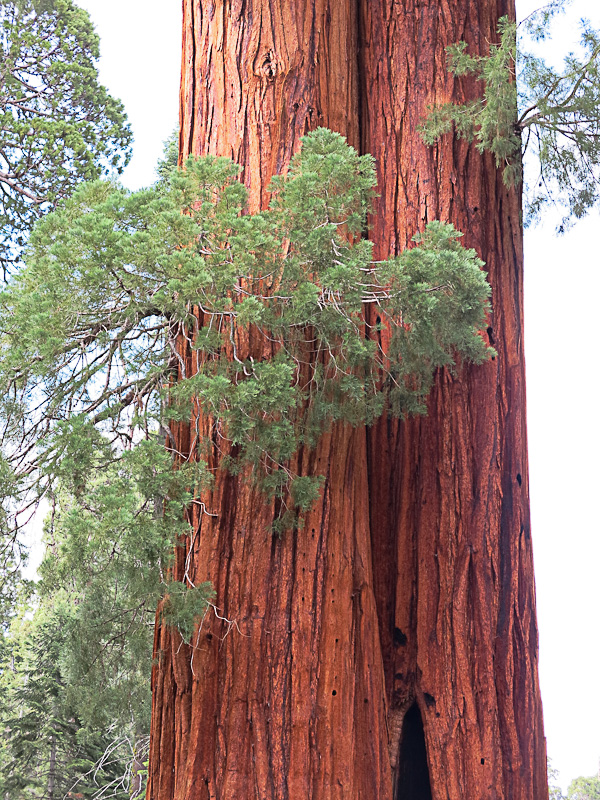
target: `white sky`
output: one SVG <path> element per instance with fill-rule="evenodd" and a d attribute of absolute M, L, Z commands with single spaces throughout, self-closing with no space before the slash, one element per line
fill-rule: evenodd
<path fill-rule="evenodd" d="M 596 403 L 600 383 L 594 355 L 600 291 L 600 215 L 597 210 L 562 237 L 555 237 L 552 223 L 525 232 L 525 313 L 531 505 L 540 646 L 540 675 L 548 753 L 565 789 L 575 776 L 597 774 L 600 755 L 600 643 L 598 633 L 598 612 L 600 608 L 600 518 L 598 512 L 600 429 Z M 567 14 L 554 24 L 555 35 L 546 48 L 555 56 L 572 50 L 578 39 L 578 21 L 583 16 L 600 29 L 600 4 L 595 0 L 574 0 Z M 520 18 L 539 6 L 539 0 L 516 0 Z"/>
<path fill-rule="evenodd" d="M 575 776 L 596 774 L 600 754 L 600 645 L 597 626 L 600 603 L 600 526 L 598 508 L 600 433 L 597 408 L 598 370 L 594 355 L 597 338 L 597 299 L 600 295 L 600 214 L 595 213 L 562 238 L 555 238 L 552 224 L 526 233 L 526 343 L 531 493 L 540 641 L 540 670 L 548 751 L 564 789 Z M 90 13 L 101 38 L 101 79 L 115 96 L 122 98 L 135 134 L 134 157 L 123 178 L 131 189 L 153 183 L 155 165 L 162 152 L 162 143 L 178 123 L 181 5 L 178 0 L 77 0 Z M 549 52 L 567 51 L 577 40 L 577 19 L 586 15 L 600 28 L 600 4 L 595 0 L 574 0 L 567 18 L 562 18 Z M 542 0 L 517 0 L 521 18 L 540 5 Z"/>

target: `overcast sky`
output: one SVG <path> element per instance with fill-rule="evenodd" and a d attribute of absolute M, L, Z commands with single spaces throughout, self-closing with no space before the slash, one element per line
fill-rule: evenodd
<path fill-rule="evenodd" d="M 596 212 L 561 238 L 555 238 L 552 224 L 526 232 L 526 345 L 531 495 L 540 641 L 540 670 L 548 751 L 564 788 L 575 776 L 596 774 L 600 755 L 600 654 L 598 622 L 600 603 L 600 516 L 598 512 L 600 429 L 598 418 L 598 369 L 595 358 L 600 280 L 600 215 Z M 178 0 L 77 0 L 90 13 L 101 38 L 101 79 L 124 103 L 135 135 L 134 155 L 123 180 L 134 189 L 154 182 L 154 167 L 162 151 L 162 143 L 178 123 L 181 5 Z M 595 0 L 574 0 L 568 16 L 561 19 L 549 53 L 565 52 L 577 42 L 577 19 L 586 15 L 600 28 L 600 4 Z M 519 17 L 527 16 L 542 0 L 517 0 Z"/>

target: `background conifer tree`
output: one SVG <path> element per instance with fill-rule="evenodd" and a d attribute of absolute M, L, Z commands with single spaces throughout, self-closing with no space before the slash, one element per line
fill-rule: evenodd
<path fill-rule="evenodd" d="M 129 159 L 131 135 L 122 104 L 111 96 L 98 81 L 97 62 L 99 54 L 99 41 L 87 12 L 69 0 L 1 0 L 0 5 L 0 262 L 5 274 L 17 263 L 33 223 L 45 211 L 70 194 L 77 183 L 96 178 L 111 171 L 120 172 Z"/>

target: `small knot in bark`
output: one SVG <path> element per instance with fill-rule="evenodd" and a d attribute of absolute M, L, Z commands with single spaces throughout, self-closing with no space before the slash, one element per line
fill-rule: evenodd
<path fill-rule="evenodd" d="M 278 70 L 274 51 L 271 49 L 264 54 L 259 71 L 261 76 L 270 82 L 274 80 L 277 74 Z"/>

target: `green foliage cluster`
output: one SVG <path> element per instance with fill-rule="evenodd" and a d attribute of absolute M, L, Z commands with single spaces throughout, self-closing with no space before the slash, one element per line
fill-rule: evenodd
<path fill-rule="evenodd" d="M 163 143 L 163 155 L 159 160 L 155 172 L 158 183 L 168 183 L 172 172 L 177 168 L 179 159 L 179 130 L 177 127 Z"/>
<path fill-rule="evenodd" d="M 413 248 L 391 260 L 373 264 L 371 243 L 358 237 L 366 222 L 375 181 L 371 157 L 359 157 L 339 135 L 321 129 L 306 137 L 286 176 L 273 180 L 273 200 L 267 212 L 246 215 L 246 189 L 237 179 L 238 168 L 225 158 L 191 159 L 157 187 L 132 194 L 109 182 L 81 186 L 57 211 L 44 218 L 31 236 L 26 266 L 0 295 L 0 383 L 4 391 L 0 414 L 4 422 L 5 456 L 21 476 L 31 470 L 49 481 L 68 473 L 74 495 L 94 462 L 109 464 L 142 438 L 165 435 L 173 452 L 169 424 L 203 415 L 212 421 L 209 432 L 197 427 L 192 456 L 174 453 L 180 467 L 187 459 L 192 497 L 210 485 L 213 468 L 226 466 L 235 471 L 249 465 L 268 493 L 305 511 L 314 501 L 318 477 L 296 480 L 288 465 L 300 445 L 312 446 L 332 422 L 371 423 L 387 403 L 395 414 L 422 412 L 435 368 L 454 365 L 455 354 L 479 363 L 491 354 L 479 333 L 485 322 L 489 291 L 477 254 L 462 247 L 452 225 L 432 222 Z M 377 334 L 384 326 L 389 332 L 389 345 L 384 353 Z M 371 328 L 364 307 L 372 305 L 377 321 Z"/>
<path fill-rule="evenodd" d="M 494 155 L 497 166 L 502 166 L 505 183 L 510 186 L 521 181 L 521 139 L 517 121 L 517 84 L 515 78 L 517 55 L 516 26 L 505 17 L 498 22 L 499 44 L 491 43 L 489 56 L 472 56 L 467 51 L 467 43 L 462 41 L 447 47 L 448 70 L 458 78 L 471 74 L 483 83 L 483 96 L 464 104 L 445 103 L 432 109 L 421 130 L 424 141 L 431 146 L 441 136 L 454 130 L 457 136 L 471 141 L 475 139 L 480 152 L 489 151 Z"/>
<path fill-rule="evenodd" d="M 581 218 L 600 198 L 600 35 L 586 23 L 582 22 L 581 55 L 567 55 L 561 72 L 546 64 L 543 59 L 528 51 L 525 41 L 526 36 L 534 42 L 547 38 L 550 19 L 563 9 L 564 3 L 559 0 L 530 15 L 519 28 L 505 17 L 499 21 L 498 43 L 491 43 L 488 56 L 471 56 L 464 41 L 447 48 L 449 69 L 458 78 L 471 75 L 483 83 L 482 97 L 463 104 L 446 103 L 432 109 L 420 129 L 424 140 L 431 145 L 441 136 L 452 131 L 460 138 L 475 140 L 479 150 L 492 153 L 509 188 L 522 182 L 522 156 L 530 149 L 534 157 L 527 160 L 540 170 L 526 184 L 527 220 L 535 220 L 546 203 L 551 202 L 567 208 L 559 230 L 563 230 L 569 220 Z M 517 50 L 517 33 L 521 34 Z"/>
<path fill-rule="evenodd" d="M 600 778 L 596 777 L 580 777 L 573 780 L 569 787 L 567 796 L 568 800 L 600 800 Z"/>
<path fill-rule="evenodd" d="M 88 14 L 71 0 L 0 0 L 0 262 L 6 272 L 19 257 L 33 223 L 43 211 L 55 206 L 58 200 L 71 194 L 75 185 L 83 180 L 92 180 L 114 169 L 120 171 L 129 158 L 131 137 L 122 104 L 110 96 L 99 82 L 96 63 L 99 55 L 99 43 Z"/>
<path fill-rule="evenodd" d="M 600 800 L 600 777 L 579 777 L 573 780 L 570 784 L 566 796 L 555 782 L 558 780 L 558 772 L 553 768 L 549 761 L 548 765 L 549 793 L 550 800 Z"/>
<path fill-rule="evenodd" d="M 3 633 L 4 655 L 0 654 L 0 685 L 7 680 L 5 709 L 0 708 L 0 718 L 10 732 L 0 760 L 0 773 L 6 774 L 6 789 L 13 798 L 46 797 L 53 748 L 62 797 L 70 787 L 87 797 L 111 796 L 128 799 L 135 754 L 146 748 L 150 709 L 150 681 L 153 631 L 157 605 L 164 596 L 164 622 L 178 629 L 186 641 L 191 637 L 195 620 L 204 611 L 213 591 L 206 583 L 195 587 L 168 580 L 175 540 L 190 531 L 183 512 L 190 498 L 185 484 L 194 480 L 188 469 L 173 470 L 172 457 L 157 437 L 144 439 L 115 458 L 109 443 L 100 435 L 91 442 L 77 421 L 70 429 L 69 454 L 59 465 L 52 493 L 53 504 L 45 526 L 46 555 L 39 570 L 33 623 L 24 622 L 17 616 Z"/>

